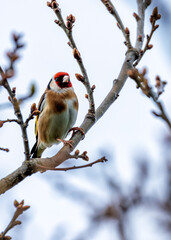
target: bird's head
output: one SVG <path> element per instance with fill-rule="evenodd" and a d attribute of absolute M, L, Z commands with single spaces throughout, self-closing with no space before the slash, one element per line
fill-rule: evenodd
<path fill-rule="evenodd" d="M 51 80 L 48 86 L 48 88 L 58 91 L 59 89 L 68 88 L 72 87 L 72 83 L 71 83 L 69 74 L 65 72 L 59 72 L 55 74 Z"/>

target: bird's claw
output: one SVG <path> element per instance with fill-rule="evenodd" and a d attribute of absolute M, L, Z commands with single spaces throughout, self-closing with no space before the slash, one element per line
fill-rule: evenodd
<path fill-rule="evenodd" d="M 68 132 L 73 131 L 71 138 L 72 137 L 73 137 L 76 132 L 79 131 L 81 132 L 84 137 L 85 137 L 85 134 L 83 128 L 78 127 L 74 127 L 72 128 L 67 132 L 70 133 Z"/>
<path fill-rule="evenodd" d="M 73 148 L 72 141 L 73 140 L 67 140 L 59 139 L 58 137 L 57 141 L 59 141 L 63 143 L 64 145 L 68 144 L 71 148 Z"/>

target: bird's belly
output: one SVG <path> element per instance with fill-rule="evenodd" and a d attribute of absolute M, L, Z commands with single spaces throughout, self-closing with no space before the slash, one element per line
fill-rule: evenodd
<path fill-rule="evenodd" d="M 48 113 L 43 114 L 39 117 L 38 126 L 38 130 L 39 140 L 45 144 L 48 147 L 56 143 L 58 138 L 61 139 L 65 138 L 67 134 L 69 129 L 72 127 L 76 120 L 77 114 L 77 112 L 73 109 L 68 108 L 67 111 L 61 113 L 55 114 L 46 114 Z M 39 129 L 41 129 L 44 131 L 39 131 Z M 41 136 L 40 134 L 41 132 Z"/>

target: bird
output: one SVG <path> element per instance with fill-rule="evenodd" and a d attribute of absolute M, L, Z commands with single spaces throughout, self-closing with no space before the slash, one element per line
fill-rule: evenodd
<path fill-rule="evenodd" d="M 35 125 L 35 129 L 36 141 L 31 151 L 32 158 L 40 158 L 45 149 L 51 147 L 52 145 L 60 143 L 60 141 L 65 143 L 68 142 L 64 140 L 67 135 L 69 131 L 75 123 L 76 121 L 78 110 L 78 100 L 71 83 L 69 74 L 65 72 L 57 72 L 51 79 L 44 93 L 41 97 L 38 105 L 38 109 L 40 112 L 38 116 L 36 116 Z"/>

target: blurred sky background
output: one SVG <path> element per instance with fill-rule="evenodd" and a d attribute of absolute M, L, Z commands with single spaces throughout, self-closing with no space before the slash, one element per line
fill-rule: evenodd
<path fill-rule="evenodd" d="M 7 50 L 12 48 L 11 32 L 23 33 L 23 40 L 26 44 L 25 48 L 20 52 L 21 57 L 16 66 L 16 75 L 10 82 L 11 87 L 16 87 L 17 96 L 21 97 L 27 94 L 31 83 L 35 83 L 37 91 L 33 98 L 21 105 L 23 115 L 26 119 L 30 112 L 30 107 L 33 102 L 38 102 L 50 79 L 56 72 L 63 71 L 68 72 L 79 100 L 79 112 L 77 121 L 75 125 L 78 126 L 82 123 L 88 107 L 84 86 L 76 80 L 75 73 L 81 72 L 73 56 L 71 48 L 67 45 L 68 40 L 63 31 L 53 22 L 56 18 L 52 10 L 46 6 L 46 1 L 21 0 L 0 1 L 0 25 L 1 33 L 0 64 L 2 68 L 8 65 L 5 54 Z M 152 101 L 144 96 L 140 91 L 136 89 L 136 85 L 132 80 L 128 79 L 117 100 L 106 113 L 89 132 L 77 148 L 81 151 L 87 150 L 91 161 L 95 160 L 105 152 L 113 157 L 118 176 L 122 176 L 123 182 L 130 182 L 134 169 L 134 159 L 140 156 L 147 156 L 155 162 L 160 162 L 161 156 L 159 145 L 162 139 L 168 132 L 167 126 L 161 121 L 155 118 L 150 112 L 155 109 Z M 84 62 L 92 85 L 97 85 L 94 93 L 96 108 L 111 89 L 113 79 L 117 78 L 125 56 L 126 48 L 123 43 L 124 39 L 121 32 L 117 27 L 115 19 L 108 13 L 100 0 L 58 0 L 64 19 L 71 13 L 77 18 L 73 30 L 73 35 Z M 71 235 L 76 233 L 78 229 L 82 229 L 86 220 L 79 221 L 79 216 L 83 210 L 81 206 L 64 198 L 59 192 L 54 190 L 54 185 L 48 180 L 53 176 L 55 180 L 69 178 L 72 184 L 80 184 L 81 188 L 93 192 L 95 188 L 92 184 L 88 183 L 85 172 L 81 170 L 77 170 L 70 172 L 47 172 L 43 174 L 38 173 L 28 178 L 0 197 L 0 232 L 8 223 L 13 211 L 12 203 L 14 199 L 20 200 L 25 199 L 26 204 L 31 205 L 31 209 L 25 213 L 26 225 L 23 218 L 23 240 L 35 239 L 48 240 L 52 239 L 52 233 L 57 224 L 62 222 L 69 223 L 74 220 L 77 224 L 72 226 Z M 150 32 L 149 18 L 154 6 L 160 4 L 159 11 L 162 15 L 162 19 L 157 23 L 161 26 L 154 34 L 151 43 L 155 46 L 152 50 L 147 52 L 138 66 L 139 70 L 147 66 L 149 80 L 154 86 L 156 74 L 160 76 L 162 80 L 168 81 L 165 92 L 160 98 L 165 104 L 167 113 L 171 116 L 171 86 L 170 82 L 171 70 L 170 65 L 171 41 L 171 4 L 170 0 L 153 0 L 153 3 L 146 12 L 145 30 L 146 34 Z M 0 151 L 0 178 L 4 177 L 20 166 L 24 159 L 23 144 L 19 127 L 11 123 L 5 125 L 0 130 L 0 147 L 9 148 L 10 153 Z M 136 1 L 127 0 L 118 1 L 112 0 L 126 27 L 130 29 L 132 43 L 135 44 L 136 28 L 136 22 L 132 15 L 137 10 Z M 34 121 L 30 121 L 28 129 L 28 134 L 31 148 L 35 141 L 34 130 Z M 12 108 L 0 110 L 0 120 L 14 117 Z M 61 144 L 45 151 L 43 156 L 52 156 L 61 148 Z M 7 102 L 8 95 L 5 90 L 1 88 L 0 93 L 1 104 Z M 99 199 L 105 198 L 104 189 L 98 186 Z M 103 163 L 90 169 L 85 169 L 93 174 L 96 168 L 104 168 Z M 106 167 L 111 169 L 113 163 L 107 162 Z M 144 238 L 139 235 L 139 239 L 154 240 L 150 237 Z M 109 236 L 108 238 L 95 238 L 97 239 L 115 239 Z M 82 160 L 78 160 L 76 164 L 82 164 Z M 13 239 L 22 239 L 16 235 Z M 64 240 L 71 240 L 72 238 L 64 238 Z M 159 239 L 156 233 L 155 240 Z"/>

